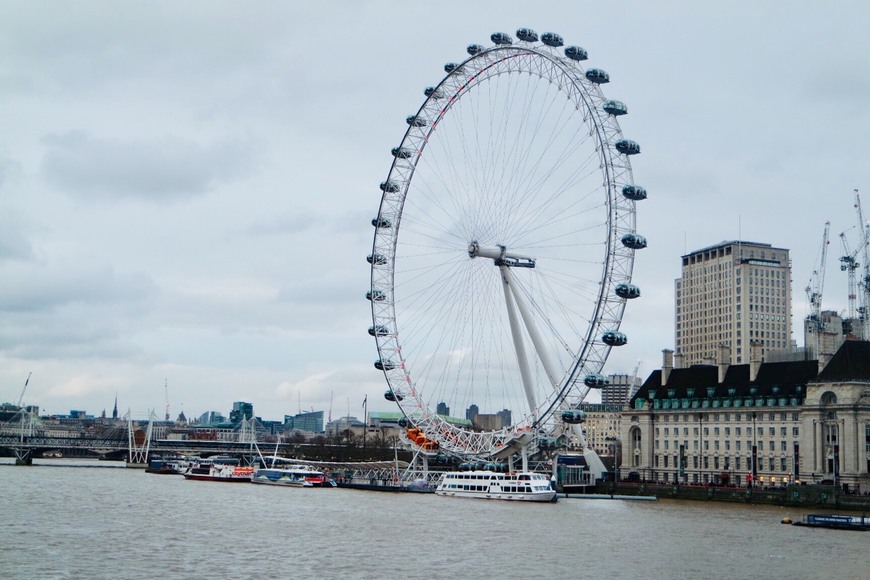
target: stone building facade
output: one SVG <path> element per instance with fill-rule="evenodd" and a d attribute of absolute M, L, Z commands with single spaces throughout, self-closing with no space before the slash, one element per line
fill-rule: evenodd
<path fill-rule="evenodd" d="M 870 342 L 846 341 L 820 373 L 817 360 L 761 363 L 759 358 L 748 364 L 700 364 L 681 369 L 674 368 L 672 351 L 665 351 L 663 368 L 651 373 L 622 415 L 619 437 L 623 450 L 620 469 L 624 478 L 630 471 L 649 481 L 767 487 L 802 482 L 831 482 L 851 489 L 870 490 Z"/>

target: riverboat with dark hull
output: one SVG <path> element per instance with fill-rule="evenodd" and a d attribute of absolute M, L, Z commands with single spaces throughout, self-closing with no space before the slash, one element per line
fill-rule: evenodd
<path fill-rule="evenodd" d="M 855 516 L 840 514 L 807 514 L 802 520 L 793 522 L 793 525 L 807 527 L 825 528 L 843 530 L 866 531 L 870 531 L 870 518 L 863 516 Z"/>
<path fill-rule="evenodd" d="M 547 474 L 531 472 L 516 472 L 502 473 L 486 470 L 480 471 L 452 471 L 444 474 L 438 484 L 434 494 L 443 496 L 517 501 L 554 502 L 558 498 Z"/>

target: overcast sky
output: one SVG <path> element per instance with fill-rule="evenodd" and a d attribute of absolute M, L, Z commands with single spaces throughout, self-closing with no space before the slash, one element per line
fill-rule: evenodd
<path fill-rule="evenodd" d="M 0 401 L 17 402 L 29 372 L 34 373 L 23 401 L 55 414 L 81 408 L 91 414 L 110 413 L 116 395 L 121 413 L 164 413 L 167 389 L 171 416 L 230 411 L 233 401 L 248 401 L 265 420 L 310 409 L 362 416 L 361 401 L 368 394 L 369 410 L 397 410 L 383 399 L 384 378 L 371 364 L 377 358 L 367 300 L 372 227 L 391 156 L 407 127 L 403 119 L 421 106 L 423 88 L 441 81 L 444 62 L 464 60 L 467 43 L 489 44 L 492 31 L 554 31 L 590 52 L 589 65 L 609 71 L 606 96 L 624 101 L 631 112 L 620 120 L 623 133 L 643 148 L 632 161 L 635 181 L 647 188 L 650 198 L 638 207 L 638 229 L 650 243 L 638 256 L 634 278 L 644 297 L 629 304 L 622 325 L 630 343 L 612 353 L 605 372 L 629 374 L 640 360 L 642 377 L 661 365 L 661 349 L 674 347 L 673 286 L 683 253 L 739 237 L 792 250 L 794 338 L 802 346 L 801 321 L 807 310 L 806 287 L 819 254 L 825 219 L 833 222 L 823 308 L 846 308 L 846 275 L 839 270 L 840 231 L 857 239 L 853 189 L 866 191 L 866 213 L 870 214 L 870 5 L 863 1 L 795 2 L 390 2 L 0 2 Z"/>

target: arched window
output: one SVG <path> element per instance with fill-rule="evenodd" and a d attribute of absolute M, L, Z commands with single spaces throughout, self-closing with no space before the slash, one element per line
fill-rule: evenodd
<path fill-rule="evenodd" d="M 821 396 L 820 401 L 820 405 L 824 406 L 833 405 L 837 404 L 837 399 L 836 394 L 830 391 L 827 391 Z"/>

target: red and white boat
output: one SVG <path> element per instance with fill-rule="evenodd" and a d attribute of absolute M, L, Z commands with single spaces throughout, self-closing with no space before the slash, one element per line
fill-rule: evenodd
<path fill-rule="evenodd" d="M 238 460 L 231 458 L 214 458 L 212 459 L 205 459 L 191 464 L 187 470 L 183 472 L 183 476 L 187 479 L 192 480 L 250 483 L 254 472 L 254 468 L 247 466 L 240 466 Z"/>

